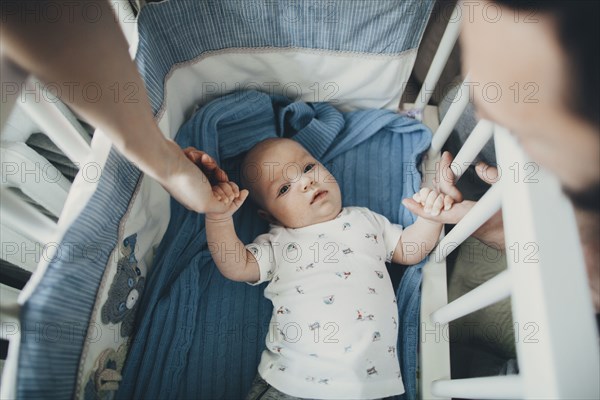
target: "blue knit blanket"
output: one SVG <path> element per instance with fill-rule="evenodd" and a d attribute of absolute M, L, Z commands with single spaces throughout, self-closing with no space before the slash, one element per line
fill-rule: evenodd
<path fill-rule="evenodd" d="M 118 398 L 163 398 L 235 399 L 244 397 L 257 371 L 272 310 L 271 303 L 263 297 L 264 284 L 257 287 L 224 279 L 215 266 L 208 250 L 203 216 L 187 210 L 172 199 L 170 224 L 158 249 L 139 310 L 137 328 L 124 369 Z M 419 189 L 421 178 L 416 167 L 422 154 L 430 144 L 431 132 L 418 122 L 389 111 L 373 110 L 341 113 L 327 103 L 302 103 L 257 92 L 238 92 L 216 100 L 199 110 L 179 131 L 175 141 L 182 147 L 193 146 L 205 151 L 215 158 L 233 180 L 239 182 L 239 165 L 243 154 L 259 141 L 274 136 L 292 137 L 303 145 L 333 173 L 341 188 L 344 206 L 362 206 L 384 215 L 393 222 L 408 226 L 416 219 L 400 204 L 403 198 L 411 196 Z M 422 264 L 407 269 L 397 287 L 400 333 L 397 347 L 407 398 L 415 398 L 421 271 Z M 267 224 L 257 216 L 255 207 L 248 200 L 233 218 L 240 240 L 246 243 L 268 230 Z M 389 268 L 403 268 L 394 264 Z"/>

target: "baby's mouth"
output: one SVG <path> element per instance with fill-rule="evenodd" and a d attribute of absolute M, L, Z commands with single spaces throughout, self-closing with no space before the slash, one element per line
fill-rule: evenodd
<path fill-rule="evenodd" d="M 317 190 L 313 196 L 311 203 L 310 203 L 311 205 L 316 202 L 319 201 L 325 197 L 328 193 L 328 191 L 324 190 Z"/>

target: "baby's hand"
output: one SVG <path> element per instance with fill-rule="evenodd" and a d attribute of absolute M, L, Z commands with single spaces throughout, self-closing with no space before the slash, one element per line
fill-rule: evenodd
<path fill-rule="evenodd" d="M 421 190 L 413 195 L 413 199 L 422 206 L 425 213 L 428 213 L 432 216 L 437 216 L 441 213 L 442 209 L 446 211 L 450 209 L 454 201 L 451 197 L 438 192 L 429 188 L 422 188 Z"/>
<path fill-rule="evenodd" d="M 213 195 L 213 206 L 210 212 L 207 211 L 207 216 L 214 218 L 224 218 L 229 217 L 235 213 L 239 209 L 246 199 L 249 193 L 248 190 L 244 190 L 240 191 L 238 185 L 231 181 L 226 182 L 220 182 L 212 187 Z"/>

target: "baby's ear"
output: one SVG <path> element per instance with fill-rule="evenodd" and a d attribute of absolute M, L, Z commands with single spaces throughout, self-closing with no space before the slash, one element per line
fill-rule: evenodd
<path fill-rule="evenodd" d="M 278 222 L 271 214 L 264 210 L 260 209 L 258 211 L 259 218 L 260 217 L 268 222 L 272 224 L 278 224 Z"/>

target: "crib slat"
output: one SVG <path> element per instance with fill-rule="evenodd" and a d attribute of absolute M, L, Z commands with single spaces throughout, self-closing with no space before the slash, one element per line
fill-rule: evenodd
<path fill-rule="evenodd" d="M 500 167 L 505 171 L 521 173 L 503 178 L 503 216 L 508 268 L 512 276 L 512 305 L 520 373 L 524 382 L 524 399 L 543 398 L 600 399 L 600 354 L 598 334 L 584 260 L 573 208 L 562 192 L 559 181 L 528 160 L 514 137 L 504 128 L 496 127 L 495 138 L 496 151 Z"/>
<path fill-rule="evenodd" d="M 21 268 L 32 273 L 36 271 L 40 258 L 41 251 L 34 251 L 35 248 L 41 249 L 41 245 L 27 237 L 15 231 L 4 224 L 0 222 L 0 237 L 2 241 L 2 246 L 0 246 L 0 258 Z"/>
<path fill-rule="evenodd" d="M 43 245 L 52 241 L 56 231 L 56 225 L 51 219 L 47 217 L 30 205 L 26 203 L 15 194 L 3 189 L 0 193 L 0 217 L 4 225 L 30 239 Z"/>
<path fill-rule="evenodd" d="M 436 85 L 459 36 L 460 29 L 461 12 L 458 5 L 454 8 L 445 31 L 432 62 L 415 103 L 415 109 L 422 110 L 427 105 L 432 95 Z"/>
<path fill-rule="evenodd" d="M 491 187 L 485 194 L 450 232 L 440 241 L 433 254 L 436 260 L 444 259 L 453 251 L 468 237 L 495 214 L 501 208 L 502 194 L 502 187 L 500 181 Z"/>
<path fill-rule="evenodd" d="M 81 168 L 87 158 L 91 153 L 91 149 L 89 144 L 67 118 L 50 99 L 50 94 L 45 92 L 42 94 L 40 88 L 42 86 L 40 82 L 30 78 L 25 85 L 25 90 L 29 93 L 35 94 L 35 101 L 24 101 L 19 103 L 31 118 L 51 139 L 67 156 Z"/>
<path fill-rule="evenodd" d="M 58 218 L 65 203 L 71 184 L 52 164 L 22 142 L 0 143 L 0 154 L 3 163 L 2 180 L 9 186 L 16 187 L 33 200 Z M 14 170 L 8 171 L 8 166 L 12 166 Z"/>
<path fill-rule="evenodd" d="M 18 366 L 20 341 L 20 325 L 15 326 L 16 331 L 12 330 L 13 326 L 11 325 L 2 324 L 2 334 L 5 335 L 7 340 L 9 340 L 8 352 L 2 373 L 0 389 L 0 398 L 5 399 L 12 399 L 17 398 L 16 391 L 16 386 Z M 15 313 L 18 313 L 18 309 L 8 311 L 9 317 L 7 318 L 14 318 Z M 18 324 L 18 318 L 16 318 Z"/>
<path fill-rule="evenodd" d="M 447 140 L 456 124 L 469 103 L 469 89 L 466 83 L 470 77 L 467 76 L 463 81 L 452 103 L 440 124 L 440 125 L 433 137 L 431 146 L 429 150 L 429 158 L 439 153 Z"/>
<path fill-rule="evenodd" d="M 18 302 L 19 290 L 4 284 L 0 284 L 0 338 L 7 340 L 11 339 L 18 331 L 18 327 L 19 321 L 18 317 L 19 307 Z"/>
<path fill-rule="evenodd" d="M 448 380 L 441 380 L 433 382 L 432 387 L 432 393 L 436 396 L 440 397 L 478 399 L 523 399 L 523 381 L 521 377 L 517 375 L 508 375 L 506 376 L 500 376 L 476 378 Z"/>
<path fill-rule="evenodd" d="M 508 271 L 504 271 L 467 293 L 431 314 L 431 320 L 435 323 L 445 324 L 449 322 L 457 319 L 470 313 L 488 306 L 506 298 L 510 295 L 511 287 L 510 275 Z"/>
<path fill-rule="evenodd" d="M 494 125 L 489 121 L 481 119 L 477 124 L 463 145 L 450 166 L 457 181 L 463 174 L 488 141 L 492 138 Z"/>
<path fill-rule="evenodd" d="M 451 370 L 449 341 L 442 339 L 443 334 L 439 325 L 431 322 L 429 317 L 431 313 L 447 304 L 447 285 L 446 264 L 445 260 L 437 261 L 433 258 L 429 258 L 423 268 L 423 278 L 421 288 L 420 329 L 420 376 L 422 389 L 421 398 L 426 399 L 432 398 L 431 391 L 431 385 L 433 381 L 450 377 Z"/>

